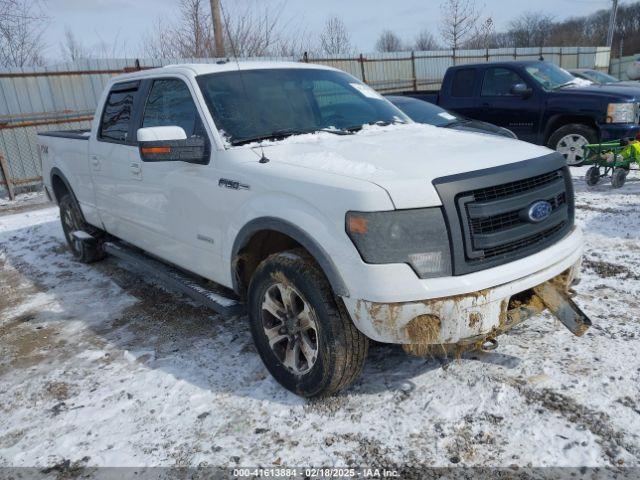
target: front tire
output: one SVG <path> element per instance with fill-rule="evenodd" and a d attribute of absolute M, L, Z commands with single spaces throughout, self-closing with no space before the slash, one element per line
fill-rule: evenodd
<path fill-rule="evenodd" d="M 580 124 L 568 124 L 556 130 L 550 137 L 547 146 L 561 153 L 565 158 L 568 166 L 581 166 L 585 160 L 584 155 L 583 147 L 588 144 L 596 143 L 598 140 L 598 134 L 594 129 L 586 125 Z"/>
<path fill-rule="evenodd" d="M 352 383 L 362 371 L 368 350 L 368 339 L 357 329 L 335 297 L 324 275 L 313 259 L 302 250 L 292 250 L 271 255 L 259 265 L 250 282 L 248 293 L 248 309 L 252 335 L 256 347 L 266 367 L 275 379 L 285 388 L 303 397 L 327 396 L 333 394 Z"/>
<path fill-rule="evenodd" d="M 591 166 L 587 171 L 585 175 L 585 180 L 587 185 L 591 187 L 592 186 L 594 186 L 599 183 L 601 176 L 599 167 L 595 166 Z"/>
<path fill-rule="evenodd" d="M 74 257 L 83 263 L 91 263 L 104 258 L 104 254 L 97 237 L 100 233 L 97 229 L 87 224 L 84 220 L 79 208 L 71 195 L 67 193 L 59 200 L 60 217 L 65 238 Z M 94 235 L 95 241 L 81 240 L 77 238 L 72 234 L 76 231 L 81 231 Z"/>

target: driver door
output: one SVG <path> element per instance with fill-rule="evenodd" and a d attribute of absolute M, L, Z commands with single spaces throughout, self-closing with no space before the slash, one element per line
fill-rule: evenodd
<path fill-rule="evenodd" d="M 532 87 L 513 69 L 502 67 L 490 67 L 485 70 L 481 89 L 480 108 L 475 118 L 506 128 L 512 131 L 522 140 L 533 142 L 537 141 L 537 135 L 540 123 L 541 109 L 539 97 L 534 89 L 527 95 L 519 95 L 512 93 L 513 86 L 517 84 L 524 84 Z"/>
<path fill-rule="evenodd" d="M 203 138 L 205 142 L 206 158 L 203 163 L 193 163 L 179 160 L 180 156 L 176 153 L 174 157 L 151 160 L 137 151 L 137 162 L 140 166 L 138 177 L 139 186 L 135 195 L 131 200 L 136 211 L 137 221 L 146 234 L 142 248 L 169 262 L 206 277 L 212 278 L 220 256 L 219 230 L 210 198 L 217 188 L 213 167 L 210 163 L 211 140 L 204 126 L 201 114 L 188 83 L 182 79 L 174 78 L 159 78 L 145 81 L 142 91 L 145 97 L 139 123 L 139 128 L 158 127 L 179 127 L 184 130 L 187 139 Z"/>

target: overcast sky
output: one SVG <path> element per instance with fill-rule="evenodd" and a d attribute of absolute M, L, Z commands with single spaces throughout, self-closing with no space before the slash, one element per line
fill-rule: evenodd
<path fill-rule="evenodd" d="M 60 56 L 60 46 L 64 33 L 65 26 L 69 26 L 81 42 L 93 49 L 103 42 L 113 44 L 115 39 L 119 39 L 118 53 L 123 54 L 123 44 L 129 57 L 139 55 L 142 38 L 159 16 L 170 20 L 176 17 L 177 0 L 47 0 L 48 12 L 52 21 L 45 38 L 49 46 L 48 57 L 53 58 Z M 437 36 L 441 0 L 287 0 L 285 16 L 294 24 L 304 26 L 310 34 L 319 33 L 326 18 L 331 15 L 341 16 L 351 33 L 353 42 L 359 51 L 373 51 L 377 36 L 384 29 L 392 29 L 407 41 L 412 41 L 419 31 L 427 27 Z M 611 0 L 478 0 L 477 5 L 484 5 L 484 15 L 490 15 L 496 23 L 498 30 L 504 28 L 511 19 L 524 11 L 534 9 L 553 14 L 556 18 L 561 19 L 571 16 L 588 14 L 611 5 Z M 282 0 L 259 0 L 276 5 Z M 232 2 L 241 0 L 222 0 L 224 5 Z"/>

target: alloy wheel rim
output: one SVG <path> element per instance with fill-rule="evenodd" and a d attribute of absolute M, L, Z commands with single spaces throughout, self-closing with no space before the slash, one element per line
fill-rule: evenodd
<path fill-rule="evenodd" d="M 560 139 L 557 144 L 556 150 L 564 156 L 568 165 L 574 165 L 583 161 L 584 159 L 583 147 L 590 142 L 583 136 L 579 134 L 569 134 Z"/>
<path fill-rule="evenodd" d="M 279 282 L 269 286 L 264 295 L 261 308 L 262 326 L 269 345 L 275 355 L 285 368 L 295 375 L 303 375 L 309 372 L 317 360 L 318 352 L 318 332 L 315 314 L 301 294 L 292 286 Z"/>
<path fill-rule="evenodd" d="M 66 209 L 63 215 L 63 221 L 65 226 L 66 234 L 70 244 L 75 251 L 79 253 L 81 245 L 79 240 L 73 236 L 73 232 L 78 230 L 77 222 L 73 214 L 70 209 Z"/>

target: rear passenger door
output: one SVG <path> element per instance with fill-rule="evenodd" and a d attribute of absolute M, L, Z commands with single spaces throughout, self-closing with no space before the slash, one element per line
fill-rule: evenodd
<path fill-rule="evenodd" d="M 477 119 L 510 129 L 522 140 L 534 142 L 537 140 L 537 135 L 540 118 L 540 98 L 535 89 L 530 85 L 514 69 L 503 67 L 489 67 L 484 72 L 480 94 L 481 98 L 479 114 Z M 512 93 L 513 86 L 517 84 L 526 84 L 531 90 L 531 94 L 523 96 Z"/>
<path fill-rule="evenodd" d="M 89 168 L 91 169 L 97 206 L 104 228 L 110 233 L 135 244 L 142 234 L 137 223 L 137 213 L 134 207 L 135 199 L 139 192 L 139 182 L 135 177 L 136 166 L 139 162 L 137 143 L 135 136 L 135 113 L 138 109 L 140 81 L 132 81 L 114 84 L 106 97 L 95 139 L 92 139 L 89 155 Z"/>
<path fill-rule="evenodd" d="M 476 68 L 461 68 L 453 71 L 450 82 L 444 82 L 448 89 L 444 96 L 444 101 L 440 102 L 440 106 L 453 111 L 470 118 L 475 119 L 480 115 L 480 111 L 477 94 L 476 94 L 478 79 L 478 72 Z"/>

